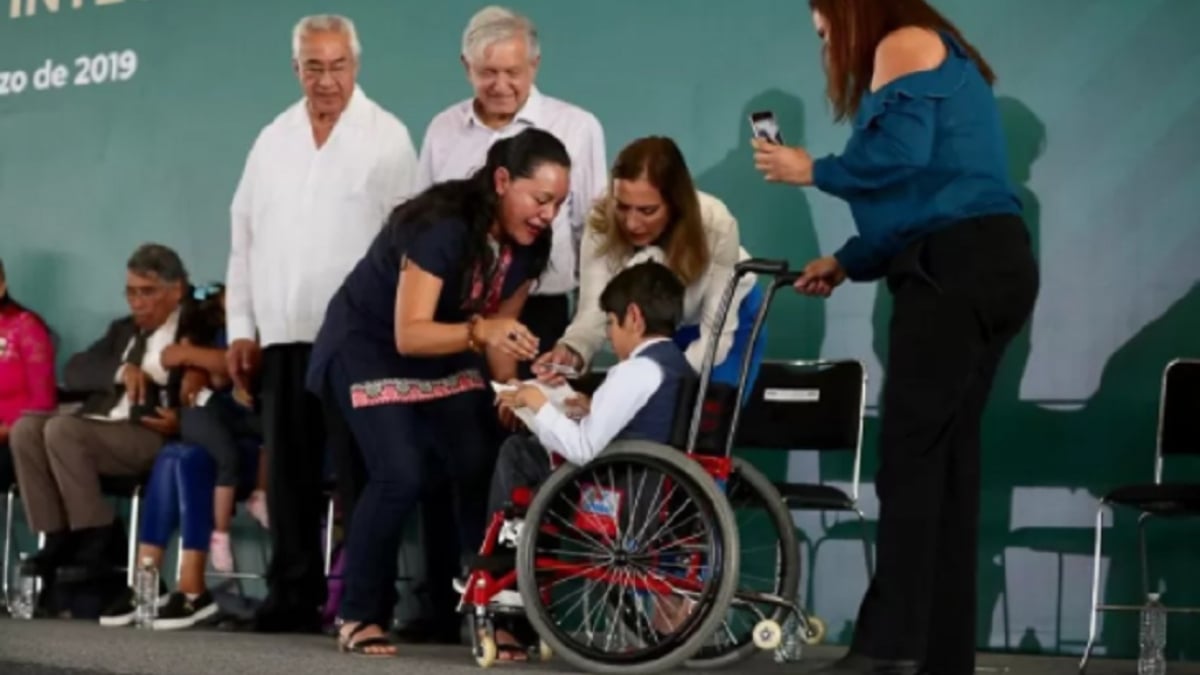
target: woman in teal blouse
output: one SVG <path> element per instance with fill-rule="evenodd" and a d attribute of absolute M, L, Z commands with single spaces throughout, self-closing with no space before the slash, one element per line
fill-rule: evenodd
<path fill-rule="evenodd" d="M 876 571 L 860 610 L 850 654 L 825 672 L 966 675 L 974 671 L 981 418 L 1002 353 L 1030 316 L 1038 288 L 1038 274 L 1020 204 L 1006 176 L 1005 145 L 992 89 L 993 71 L 956 28 L 923 0 L 810 0 L 828 79 L 828 94 L 838 121 L 852 120 L 852 133 L 842 153 L 814 160 L 805 150 L 754 140 L 756 165 L 769 181 L 812 186 L 848 202 L 858 232 L 833 254 L 808 263 L 795 288 L 805 294 L 827 296 L 844 281 L 885 280 L 893 296 L 887 371 L 883 389 L 879 471 L 875 483 L 880 502 Z"/>

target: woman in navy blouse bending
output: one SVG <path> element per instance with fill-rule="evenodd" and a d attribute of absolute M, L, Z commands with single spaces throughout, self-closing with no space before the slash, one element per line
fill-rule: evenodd
<path fill-rule="evenodd" d="M 483 532 L 488 487 L 497 437 L 488 378 L 506 381 L 515 376 L 517 362 L 535 358 L 539 339 L 516 320 L 533 283 L 542 273 L 549 257 L 551 224 L 568 191 L 570 159 L 562 144 L 547 132 L 530 129 L 492 145 L 485 166 L 468 179 L 438 184 L 396 208 L 368 251 L 333 297 L 314 347 L 308 387 L 335 402 L 352 429 L 367 467 L 367 484 L 356 505 L 346 553 L 346 586 L 340 609 L 339 648 L 383 657 L 396 652 L 385 636 L 395 604 L 394 582 L 404 523 L 432 470 L 449 477 L 455 486 L 459 530 L 464 550 L 476 549 Z"/>
<path fill-rule="evenodd" d="M 893 297 L 887 371 L 883 389 L 879 471 L 875 483 L 880 502 L 876 572 L 861 606 L 850 654 L 832 666 L 828 673 L 929 673 L 933 675 L 968 675 L 974 671 L 981 418 L 1002 353 L 1030 316 L 1038 288 L 1038 273 L 1018 200 L 1006 176 L 1005 148 L 988 64 L 951 23 L 923 0 L 810 0 L 828 79 L 828 96 L 838 120 L 852 120 L 852 133 L 843 153 L 813 160 L 805 150 L 754 141 L 756 165 L 770 181 L 813 186 L 848 202 L 859 233 L 832 255 L 809 262 L 795 288 L 802 293 L 825 296 L 846 279 L 868 281 L 885 278 Z"/>

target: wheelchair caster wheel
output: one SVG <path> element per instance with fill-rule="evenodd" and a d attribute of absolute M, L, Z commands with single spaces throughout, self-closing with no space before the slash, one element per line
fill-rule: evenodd
<path fill-rule="evenodd" d="M 774 650 L 782 643 L 782 630 L 779 624 L 772 620 L 767 619 L 756 624 L 753 630 L 753 641 L 756 647 L 763 650 Z"/>
<path fill-rule="evenodd" d="M 478 649 L 476 655 L 476 661 L 480 668 L 487 668 L 491 666 L 496 662 L 498 655 L 498 649 L 497 644 L 493 638 L 489 636 L 484 636 L 479 639 Z"/>
<path fill-rule="evenodd" d="M 808 645 L 816 645 L 822 642 L 826 634 L 826 625 L 823 620 L 814 616 L 807 617 L 808 630 L 800 635 L 801 639 Z"/>
<path fill-rule="evenodd" d="M 539 641 L 538 651 L 536 652 L 541 662 L 546 662 L 552 659 L 553 655 L 553 649 L 544 641 Z"/>

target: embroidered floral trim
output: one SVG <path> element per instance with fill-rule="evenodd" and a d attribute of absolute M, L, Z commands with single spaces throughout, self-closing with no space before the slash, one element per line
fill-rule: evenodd
<path fill-rule="evenodd" d="M 481 373 L 474 369 L 468 369 L 438 379 L 396 378 L 388 378 L 353 384 L 350 389 L 350 396 L 352 407 L 359 408 L 383 405 L 416 403 L 444 398 L 469 391 L 484 389 L 486 385 Z"/>
<path fill-rule="evenodd" d="M 486 289 L 482 263 L 477 265 L 473 271 L 471 289 L 465 305 L 467 309 L 478 307 L 477 312 L 486 315 L 494 314 L 498 309 L 501 299 L 501 295 L 505 279 L 512 261 L 513 255 L 511 246 L 505 245 L 500 247 L 490 271 Z"/>

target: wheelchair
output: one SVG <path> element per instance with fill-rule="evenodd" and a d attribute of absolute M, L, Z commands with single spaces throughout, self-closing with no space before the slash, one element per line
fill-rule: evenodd
<path fill-rule="evenodd" d="M 695 668 L 718 668 L 737 663 L 759 650 L 780 650 L 786 618 L 798 643 L 815 644 L 824 635 L 824 624 L 793 602 L 801 578 L 797 539 L 789 510 L 777 490 L 760 471 L 731 454 L 753 351 L 744 353 L 737 386 L 710 382 L 717 341 L 711 341 L 699 377 L 685 383 L 677 402 L 671 445 L 635 440 L 616 440 L 585 467 L 562 463 L 536 491 L 517 489 L 508 508 L 491 516 L 479 554 L 462 590 L 458 611 L 468 615 L 473 656 L 482 668 L 497 661 L 496 622 L 503 617 L 525 616 L 533 634 L 517 635 L 530 659 L 548 660 L 555 653 L 583 672 L 640 674 L 661 672 L 683 665 Z M 718 314 L 723 324 L 740 279 L 750 272 L 773 278 L 752 326 L 750 344 L 756 342 L 775 291 L 798 278 L 785 262 L 754 259 L 737 264 L 724 293 Z M 506 551 L 502 539 L 515 542 L 515 554 Z M 511 531 L 514 520 L 522 518 L 519 533 Z M 743 520 L 741 515 L 757 516 L 754 526 Z M 521 602 L 513 601 L 515 583 Z"/>

